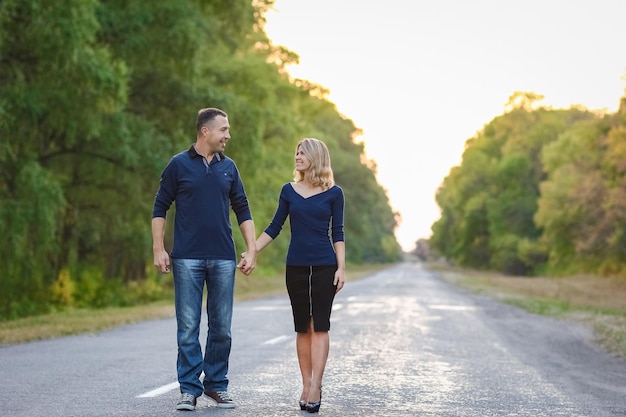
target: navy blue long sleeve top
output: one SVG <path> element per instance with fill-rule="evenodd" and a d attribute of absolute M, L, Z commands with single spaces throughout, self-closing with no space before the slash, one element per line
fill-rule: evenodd
<path fill-rule="evenodd" d="M 180 153 L 172 157 L 162 173 L 159 188 L 154 201 L 153 217 L 164 217 L 174 201 L 176 210 L 174 222 L 174 244 L 170 255 L 172 258 L 237 260 L 230 219 L 230 206 L 235 214 L 239 224 L 252 218 L 247 198 L 239 172 L 233 160 L 222 154 L 216 154 L 210 163 L 192 147 L 188 150 Z"/>
<path fill-rule="evenodd" d="M 306 198 L 297 193 L 290 183 L 285 183 L 282 188 L 279 197 L 278 206 L 272 221 L 264 231 L 273 239 L 278 236 L 288 216 L 290 220 L 291 238 L 286 259 L 286 264 L 296 266 L 317 266 L 338 264 L 333 244 L 344 240 L 344 194 L 342 188 L 336 185 L 325 191 Z"/>

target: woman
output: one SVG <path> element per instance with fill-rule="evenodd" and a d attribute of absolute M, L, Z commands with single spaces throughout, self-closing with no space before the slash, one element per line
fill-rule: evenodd
<path fill-rule="evenodd" d="M 314 414 L 320 410 L 322 391 L 322 380 L 329 351 L 330 315 L 335 294 L 343 288 L 345 272 L 345 247 L 343 226 L 344 212 L 344 191 L 335 184 L 328 148 L 321 140 L 306 137 L 297 144 L 295 157 L 294 182 L 284 184 L 281 190 L 277 209 L 272 221 L 256 241 L 257 251 L 261 251 L 277 237 L 288 215 L 290 220 L 291 239 L 286 259 L 286 284 L 292 308 L 296 337 L 296 347 L 303 387 L 300 399 L 300 408 Z"/>

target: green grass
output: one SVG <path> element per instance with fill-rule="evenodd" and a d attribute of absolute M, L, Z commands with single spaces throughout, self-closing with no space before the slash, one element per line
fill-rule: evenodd
<path fill-rule="evenodd" d="M 161 301 L 133 307 L 120 307 L 97 309 L 68 309 L 60 312 L 0 322 L 0 345 L 7 345 L 82 333 L 97 333 L 103 330 L 122 325 L 139 322 L 145 320 L 174 316 L 174 306 L 169 302 Z"/>

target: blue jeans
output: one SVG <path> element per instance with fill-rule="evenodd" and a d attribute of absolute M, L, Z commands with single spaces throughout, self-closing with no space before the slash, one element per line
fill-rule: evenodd
<path fill-rule="evenodd" d="M 172 258 L 171 262 L 174 279 L 178 350 L 177 367 L 178 378 L 181 392 L 200 396 L 203 391 L 226 391 L 228 384 L 227 376 L 229 357 L 231 349 L 231 328 L 236 264 L 234 260 L 208 260 Z M 205 282 L 207 289 L 207 301 L 206 305 L 208 330 L 204 356 L 203 358 L 199 337 L 203 295 Z M 204 371 L 203 383 L 199 378 Z"/>

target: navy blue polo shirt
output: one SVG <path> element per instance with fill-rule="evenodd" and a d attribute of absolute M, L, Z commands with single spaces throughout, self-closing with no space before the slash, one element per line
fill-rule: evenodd
<path fill-rule="evenodd" d="M 247 198 L 239 172 L 233 160 L 220 153 L 215 155 L 210 163 L 192 147 L 172 157 L 162 173 L 159 188 L 154 201 L 153 216 L 166 218 L 167 212 L 174 202 L 176 210 L 174 222 L 174 242 L 170 257 L 175 258 L 200 259 L 218 259 L 237 260 L 230 219 L 230 206 L 235 214 L 239 224 L 252 218 Z"/>

